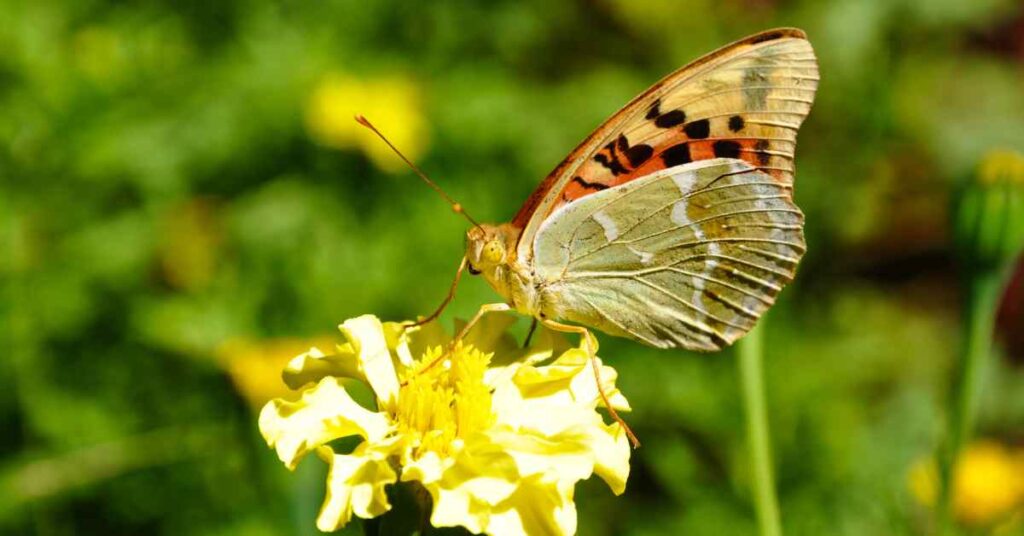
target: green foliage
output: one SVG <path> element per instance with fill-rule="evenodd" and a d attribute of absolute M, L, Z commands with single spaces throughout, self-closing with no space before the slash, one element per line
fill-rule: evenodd
<path fill-rule="evenodd" d="M 765 326 L 766 386 L 785 535 L 922 534 L 927 512 L 909 493 L 906 476 L 914 462 L 931 455 L 940 436 L 945 384 L 959 336 L 952 251 L 945 228 L 952 186 L 992 147 L 1024 148 L 1020 3 L 1005 0 L 724 1 L 688 0 L 425 2 L 333 0 L 320 2 L 208 1 L 0 0 L 5 16 L 0 39 L 0 316 L 0 534 L 311 534 L 324 482 L 314 459 L 289 476 L 257 438 L 255 413 L 236 376 L 256 363 L 226 365 L 224 344 L 323 335 L 344 318 L 368 312 L 394 320 L 429 313 L 443 297 L 462 251 L 465 224 L 406 170 L 385 171 L 363 145 L 322 146 L 307 129 L 310 97 L 330 74 L 408 85 L 419 98 L 412 105 L 428 126 L 418 164 L 480 220 L 506 221 L 548 171 L 605 117 L 658 78 L 702 53 L 760 29 L 787 24 L 806 29 L 820 58 L 822 80 L 817 103 L 800 136 L 796 198 L 807 217 L 808 255 Z M 625 496 L 617 498 L 590 482 L 579 493 L 580 534 L 750 534 L 754 531 L 734 356 L 658 351 L 603 337 L 602 354 L 621 372 L 620 384 L 635 409 L 626 418 L 642 439 Z M 1024 440 L 1024 375 L 1017 347 L 991 368 L 977 423 L 980 435 L 1010 442 Z M 443 318 L 450 323 L 497 299 L 482 281 L 468 278 Z M 1020 312 L 1004 321 L 1007 334 L 1024 326 Z"/>

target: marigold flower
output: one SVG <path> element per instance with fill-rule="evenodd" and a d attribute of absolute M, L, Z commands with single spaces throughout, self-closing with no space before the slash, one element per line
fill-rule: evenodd
<path fill-rule="evenodd" d="M 346 340 L 332 355 L 314 349 L 291 360 L 283 376 L 289 387 L 303 389 L 299 401 L 275 400 L 263 407 L 259 422 L 263 437 L 290 469 L 311 451 L 330 464 L 326 497 L 316 525 L 325 532 L 341 528 L 354 516 L 365 518 L 377 517 L 391 508 L 385 489 L 396 482 L 418 482 L 432 497 L 431 525 L 462 526 L 472 532 L 492 534 L 573 534 L 577 528 L 573 494 L 575 483 L 597 473 L 617 495 L 624 491 L 630 453 L 627 437 L 619 423 L 606 424 L 597 409 L 601 403 L 591 363 L 599 366 L 604 390 L 615 410 L 629 410 L 628 402 L 615 387 L 616 372 L 577 347 L 560 351 L 554 334 L 544 331 L 528 349 L 519 348 L 505 330 L 510 318 L 496 315 L 487 317 L 446 354 L 451 342 L 434 323 L 405 331 L 399 323 L 381 323 L 376 317 L 367 315 L 345 321 L 340 328 Z M 356 379 L 368 385 L 374 394 L 376 408 L 366 408 L 353 399 L 342 378 Z M 351 452 L 337 452 L 331 441 L 357 435 L 360 441 Z"/>

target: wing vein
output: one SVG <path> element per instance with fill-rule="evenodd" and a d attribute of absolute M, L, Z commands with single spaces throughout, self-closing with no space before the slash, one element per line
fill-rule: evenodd
<path fill-rule="evenodd" d="M 675 295 L 666 289 L 639 276 L 636 280 L 661 293 L 679 303 L 697 312 L 722 324 L 738 329 L 744 330 L 746 328 L 723 319 L 718 316 L 698 307 L 690 302 Z M 708 327 L 713 335 L 724 338 L 724 335 L 708 325 Z"/>
<path fill-rule="evenodd" d="M 604 309 L 597 305 L 584 295 L 582 293 L 579 297 L 592 308 L 602 317 L 613 324 L 617 327 L 652 346 L 658 347 L 660 345 L 657 342 L 645 337 L 636 331 L 619 322 L 607 314 Z"/>
<path fill-rule="evenodd" d="M 644 236 L 627 240 L 617 240 L 610 243 L 618 243 L 629 244 L 645 240 L 683 229 L 692 227 L 727 217 L 746 214 L 769 213 L 786 213 L 799 215 L 803 215 L 798 209 L 782 208 L 759 208 L 757 209 L 734 211 L 714 215 L 709 217 L 691 222 L 685 225 L 679 225 Z M 714 239 L 706 239 L 697 243 L 706 243 L 729 240 L 729 238 L 718 238 Z"/>

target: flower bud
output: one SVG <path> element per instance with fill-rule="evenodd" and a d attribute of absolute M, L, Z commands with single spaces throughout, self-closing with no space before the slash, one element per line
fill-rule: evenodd
<path fill-rule="evenodd" d="M 982 159 L 974 178 L 963 186 L 954 200 L 953 215 L 953 242 L 959 261 L 967 269 L 974 273 L 1004 270 L 1011 266 L 1024 248 L 1024 157 L 1013 151 L 1000 150 L 991 152 Z"/>

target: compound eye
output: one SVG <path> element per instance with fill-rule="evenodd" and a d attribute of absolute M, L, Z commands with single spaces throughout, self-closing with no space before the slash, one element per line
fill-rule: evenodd
<path fill-rule="evenodd" d="M 497 240 L 492 240 L 485 245 L 482 254 L 482 260 L 489 265 L 499 264 L 502 260 L 504 253 L 502 245 Z"/>

